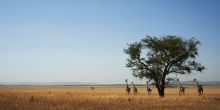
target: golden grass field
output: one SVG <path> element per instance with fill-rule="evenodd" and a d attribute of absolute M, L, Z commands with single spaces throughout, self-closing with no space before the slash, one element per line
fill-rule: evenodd
<path fill-rule="evenodd" d="M 186 96 L 179 96 L 178 92 L 178 88 L 166 88 L 164 98 L 158 98 L 157 92 L 155 88 L 153 88 L 152 95 L 148 96 L 146 92 L 146 88 L 142 86 L 138 86 L 139 93 L 136 95 L 126 95 L 124 86 L 93 86 L 96 88 L 93 90 L 88 86 L 0 86 L 0 110 L 155 110 L 171 110 L 169 109 L 177 110 L 220 110 L 220 87 L 204 87 L 204 96 L 199 97 L 195 88 L 191 87 L 186 88 Z M 32 96 L 35 100 L 30 101 Z"/>

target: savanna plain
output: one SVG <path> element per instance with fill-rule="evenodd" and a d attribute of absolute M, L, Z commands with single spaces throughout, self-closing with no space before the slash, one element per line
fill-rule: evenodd
<path fill-rule="evenodd" d="M 0 86 L 0 110 L 171 110 L 220 110 L 220 87 L 214 86 L 204 86 L 204 96 L 198 96 L 196 88 L 191 86 L 187 87 L 185 96 L 180 96 L 178 92 L 179 88 L 165 88 L 165 97 L 163 98 L 158 97 L 156 88 L 151 87 L 153 91 L 151 95 L 147 95 L 146 86 L 137 86 L 138 90 L 138 94 L 133 96 L 132 90 L 130 95 L 126 95 L 125 89 L 125 85 L 119 85 L 117 86 L 95 86 L 92 89 L 91 86 Z"/>

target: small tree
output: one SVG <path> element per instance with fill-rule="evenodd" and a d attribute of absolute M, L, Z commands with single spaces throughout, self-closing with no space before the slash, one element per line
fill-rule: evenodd
<path fill-rule="evenodd" d="M 128 62 L 125 67 L 131 68 L 132 71 L 134 76 L 143 79 L 143 78 L 147 78 L 154 81 L 156 87 L 158 91 L 159 96 L 164 97 L 165 81 L 166 77 L 170 74 L 183 74 L 192 73 L 192 71 L 197 71 L 201 72 L 201 71 L 206 68 L 200 64 L 201 63 L 196 62 L 196 56 L 198 56 L 198 45 L 201 43 L 194 38 L 192 38 L 188 40 L 184 40 L 183 38 L 174 36 L 164 36 L 160 38 L 155 37 L 151 36 L 147 36 L 147 37 L 143 39 L 139 42 L 131 43 L 133 44 L 128 44 L 128 48 L 123 51 L 130 56 L 127 60 Z"/>

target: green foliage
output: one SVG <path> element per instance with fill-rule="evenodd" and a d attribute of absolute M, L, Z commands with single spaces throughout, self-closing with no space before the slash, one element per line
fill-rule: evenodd
<path fill-rule="evenodd" d="M 152 36 L 147 36 L 147 37 L 143 39 L 139 42 L 131 43 L 133 44 L 128 44 L 128 48 L 123 51 L 130 56 L 127 60 L 128 62 L 125 67 L 131 68 L 132 71 L 134 76 L 143 79 L 143 78 L 147 78 L 155 81 L 158 92 L 164 90 L 164 85 L 166 76 L 170 74 L 183 74 L 192 73 L 192 71 L 200 71 L 200 72 L 206 68 L 200 64 L 201 63 L 196 62 L 196 58 L 198 55 L 198 47 L 201 43 L 194 38 L 192 38 L 188 40 L 184 40 L 183 38 L 175 36 L 164 36 L 160 38 Z"/>

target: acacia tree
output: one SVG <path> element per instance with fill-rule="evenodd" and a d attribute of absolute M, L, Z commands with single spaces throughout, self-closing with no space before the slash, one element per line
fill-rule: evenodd
<path fill-rule="evenodd" d="M 175 36 L 169 36 L 171 35 L 167 36 L 163 36 L 159 38 L 154 36 L 148 36 L 140 41 L 130 44 L 128 44 L 128 48 L 123 50 L 130 57 L 126 60 L 128 61 L 126 67 L 130 68 L 133 72 L 133 76 L 137 77 L 142 79 L 145 78 L 155 81 L 155 85 L 158 91 L 159 96 L 164 97 L 165 81 L 167 76 L 171 74 L 184 74 L 191 73 L 194 71 L 198 71 L 200 72 L 206 68 L 196 61 L 196 56 L 198 56 L 198 45 L 200 45 L 200 42 L 194 38 L 192 38 L 188 40 L 184 40 L 183 38 Z"/>

